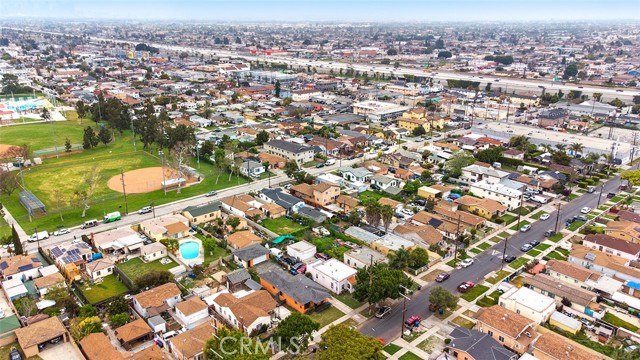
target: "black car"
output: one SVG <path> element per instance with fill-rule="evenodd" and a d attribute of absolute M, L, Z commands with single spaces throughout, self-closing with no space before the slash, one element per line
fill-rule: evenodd
<path fill-rule="evenodd" d="M 516 256 L 510 255 L 506 255 L 504 258 L 504 262 L 509 263 L 510 263 L 516 259 Z"/>
<path fill-rule="evenodd" d="M 418 200 L 413 201 L 417 204 L 421 206 L 425 206 L 426 205 L 426 201 L 422 199 L 416 199 Z"/>
<path fill-rule="evenodd" d="M 324 163 L 320 163 L 315 166 L 317 168 L 321 168 L 325 166 L 325 165 Z"/>
<path fill-rule="evenodd" d="M 355 159 L 355 156 L 353 155 L 351 155 L 346 158 L 347 160 L 351 160 Z"/>
<path fill-rule="evenodd" d="M 535 247 L 539 245 L 540 243 L 540 241 L 536 240 L 532 240 L 528 243 L 533 247 Z"/>
<path fill-rule="evenodd" d="M 380 186 L 379 186 L 375 184 L 371 184 L 370 187 L 373 190 L 381 190 Z"/>
<path fill-rule="evenodd" d="M 609 193 L 608 193 L 606 197 L 609 199 L 610 199 L 616 196 L 616 194 L 611 192 Z"/>

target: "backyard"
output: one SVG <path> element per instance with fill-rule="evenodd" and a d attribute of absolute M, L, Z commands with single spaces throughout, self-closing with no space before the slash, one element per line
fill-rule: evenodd
<path fill-rule="evenodd" d="M 118 280 L 115 275 L 109 275 L 104 277 L 100 283 L 92 284 L 86 281 L 80 288 L 83 294 L 90 303 L 93 304 L 98 303 L 102 301 L 122 294 L 128 291 L 127 287 Z"/>
<path fill-rule="evenodd" d="M 12 348 L 14 347 L 23 354 L 22 350 L 17 342 L 14 342 L 7 345 L 3 346 L 0 347 L 0 359 L 10 359 L 9 356 L 10 353 Z M 36 355 L 25 359 L 28 360 L 42 360 L 41 356 Z"/>
<path fill-rule="evenodd" d="M 161 259 L 146 263 L 140 258 L 135 258 L 126 262 L 118 264 L 117 267 L 130 278 L 134 283 L 139 278 L 154 270 L 163 271 L 167 271 L 172 268 L 178 266 L 177 262 L 172 261 L 166 265 L 159 262 Z"/>
<path fill-rule="evenodd" d="M 294 233 L 298 231 L 306 228 L 306 226 L 300 224 L 289 218 L 285 217 L 281 217 L 274 219 L 266 219 L 262 221 L 261 225 L 270 230 L 278 234 L 283 235 Z"/>

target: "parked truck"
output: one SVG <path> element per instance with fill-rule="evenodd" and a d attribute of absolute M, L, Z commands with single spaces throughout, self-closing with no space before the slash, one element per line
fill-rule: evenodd
<path fill-rule="evenodd" d="M 541 195 L 533 195 L 530 200 L 534 202 L 537 202 L 541 204 L 545 204 L 548 203 L 549 200 L 550 199 L 546 197 Z"/>
<path fill-rule="evenodd" d="M 35 242 L 39 240 L 43 240 L 49 238 L 49 234 L 48 231 L 41 231 L 31 235 L 27 240 L 29 242 Z"/>
<path fill-rule="evenodd" d="M 109 213 L 104 216 L 104 218 L 103 222 L 105 223 L 109 223 L 117 221 L 121 219 L 121 215 L 120 212 L 116 211 L 116 212 Z"/>

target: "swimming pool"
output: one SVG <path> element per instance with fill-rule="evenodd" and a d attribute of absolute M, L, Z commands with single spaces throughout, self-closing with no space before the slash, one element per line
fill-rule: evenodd
<path fill-rule="evenodd" d="M 189 260 L 197 258 L 199 254 L 199 249 L 200 245 L 198 242 L 194 241 L 187 241 L 180 244 L 179 248 L 182 258 Z"/>

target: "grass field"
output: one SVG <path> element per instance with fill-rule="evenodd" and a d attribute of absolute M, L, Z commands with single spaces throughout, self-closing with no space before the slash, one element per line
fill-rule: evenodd
<path fill-rule="evenodd" d="M 54 147 L 53 136 L 54 132 L 56 139 L 56 146 L 64 148 L 65 139 L 68 138 L 72 144 L 82 144 L 83 136 L 83 128 L 87 126 L 93 126 L 95 131 L 97 128 L 95 122 L 91 121 L 84 121 L 82 126 L 75 122 L 65 121 L 67 122 L 54 122 L 46 124 L 36 123 L 38 124 L 29 124 L 0 127 L 0 144 L 4 144 L 21 146 L 26 144 L 33 150 L 40 150 Z"/>
<path fill-rule="evenodd" d="M 99 302 L 124 293 L 128 291 L 127 287 L 118 280 L 115 275 L 109 275 L 104 277 L 101 283 L 92 285 L 87 283 L 81 287 L 82 292 L 87 299 L 92 305 Z"/>
<path fill-rule="evenodd" d="M 274 219 L 266 219 L 262 221 L 261 225 L 270 230 L 276 233 L 281 235 L 290 234 L 306 227 L 296 222 L 291 219 L 284 217 Z"/>
<path fill-rule="evenodd" d="M 396 353 L 402 349 L 400 346 L 393 344 L 388 344 L 382 349 L 386 352 L 391 355 L 395 354 Z"/>
<path fill-rule="evenodd" d="M 320 328 L 330 324 L 334 321 L 345 315 L 342 311 L 334 307 L 331 307 L 320 312 L 313 312 L 310 316 L 311 318 L 320 324 Z"/>
<path fill-rule="evenodd" d="M 162 166 L 156 149 L 142 151 L 142 144 L 138 143 L 137 151 L 134 151 L 131 133 L 126 131 L 121 135 L 116 132 L 115 141 L 106 146 L 100 145 L 96 148 L 81 153 L 44 160 L 44 164 L 24 171 L 24 181 L 27 189 L 31 191 L 46 205 L 48 215 L 29 221 L 27 212 L 18 201 L 18 190 L 12 196 L 0 195 L 0 200 L 23 227 L 27 233 L 33 232 L 34 228 L 51 231 L 60 225 L 70 227 L 92 218 L 100 219 L 105 212 L 118 211 L 125 213 L 124 196 L 120 193 L 110 189 L 106 186 L 108 179 L 122 172 L 140 168 Z M 131 194 L 127 196 L 128 208 L 130 212 L 152 204 L 158 205 L 205 193 L 211 190 L 217 190 L 246 183 L 247 179 L 232 176 L 208 163 L 200 162 L 199 170 L 196 164 L 196 159 L 192 159 L 192 166 L 206 177 L 200 184 L 181 189 L 181 194 L 171 190 L 165 195 L 162 190 L 139 194 Z M 50 124 L 44 130 L 40 124 L 0 128 L 0 143 L 21 144 L 29 141 L 33 149 L 39 149 L 53 147 L 49 142 L 51 131 Z M 81 218 L 82 210 L 81 206 L 74 198 L 74 192 L 82 189 L 81 183 L 86 173 L 93 171 L 94 166 L 102 178 L 93 196 L 85 218 Z M 82 127 L 95 123 L 86 121 L 82 126 L 69 121 L 52 125 L 60 127 L 60 134 L 56 133 L 59 147 L 64 143 L 64 136 L 69 137 L 72 143 L 82 142 Z M 25 127 L 30 133 L 25 134 Z"/>
<path fill-rule="evenodd" d="M 500 270 L 491 277 L 487 279 L 487 282 L 491 284 L 495 284 L 511 274 L 511 272 L 504 270 Z"/>
<path fill-rule="evenodd" d="M 370 201 L 377 201 L 384 196 L 383 194 L 374 192 L 375 191 L 373 191 L 368 190 L 363 192 L 358 195 L 358 199 L 363 203 Z"/>
<path fill-rule="evenodd" d="M 131 280 L 135 281 L 142 276 L 154 270 L 162 271 L 166 271 L 179 265 L 176 262 L 172 261 L 168 264 L 164 265 L 160 263 L 160 259 L 147 263 L 146 263 L 140 258 L 135 258 L 126 262 L 118 264 L 117 267 L 128 276 Z"/>
<path fill-rule="evenodd" d="M 484 285 L 475 285 L 473 288 L 466 293 L 462 294 L 460 297 L 465 300 L 470 302 L 474 300 L 479 296 L 484 293 L 490 288 Z"/>
<path fill-rule="evenodd" d="M 484 242 L 486 243 L 482 243 L 478 245 L 477 244 L 477 248 L 479 248 L 483 250 L 485 250 L 491 247 L 492 245 L 488 243 Z"/>
<path fill-rule="evenodd" d="M 357 309 L 358 308 L 364 304 L 364 302 L 357 301 L 352 294 L 346 292 L 340 295 L 334 295 L 334 299 L 335 298 L 346 305 L 353 309 Z"/>
<path fill-rule="evenodd" d="M 512 269 L 517 269 L 519 268 L 528 262 L 530 259 L 523 257 L 521 257 L 517 259 L 510 263 L 509 262 L 509 267 L 514 268 Z"/>
<path fill-rule="evenodd" d="M 423 359 L 419 356 L 411 352 L 408 352 L 399 357 L 400 360 L 421 360 Z"/>
<path fill-rule="evenodd" d="M 551 251 L 547 256 L 551 259 L 553 259 L 563 261 L 567 259 L 567 257 L 560 253 L 556 251 Z"/>
<path fill-rule="evenodd" d="M 517 216 L 516 216 L 509 214 L 505 214 L 502 216 L 498 218 L 503 220 L 505 225 L 507 225 L 511 223 L 517 219 Z"/>
<path fill-rule="evenodd" d="M 552 241 L 553 242 L 557 242 L 561 240 L 564 236 L 564 235 L 560 233 L 557 233 L 553 235 L 549 237 L 548 236 L 548 240 Z"/>
<path fill-rule="evenodd" d="M 578 221 L 575 221 L 567 227 L 568 230 L 573 231 L 577 230 L 578 229 L 583 225 L 585 224 L 585 222 L 580 220 L 576 220 Z"/>
<path fill-rule="evenodd" d="M 539 211 L 534 214 L 530 216 L 533 219 L 537 220 L 544 214 L 546 213 L 543 211 Z"/>
<path fill-rule="evenodd" d="M 520 224 L 516 223 L 509 229 L 518 231 L 525 225 L 531 224 L 530 223 L 530 222 L 526 220 L 522 220 L 521 218 Z"/>
<path fill-rule="evenodd" d="M 530 257 L 535 257 L 539 255 L 542 252 L 539 250 L 534 248 L 534 249 L 531 250 L 527 252 L 527 255 L 532 256 Z"/>
<path fill-rule="evenodd" d="M 474 253 L 475 254 L 479 254 L 484 250 L 477 248 L 472 248 L 467 251 Z"/>

